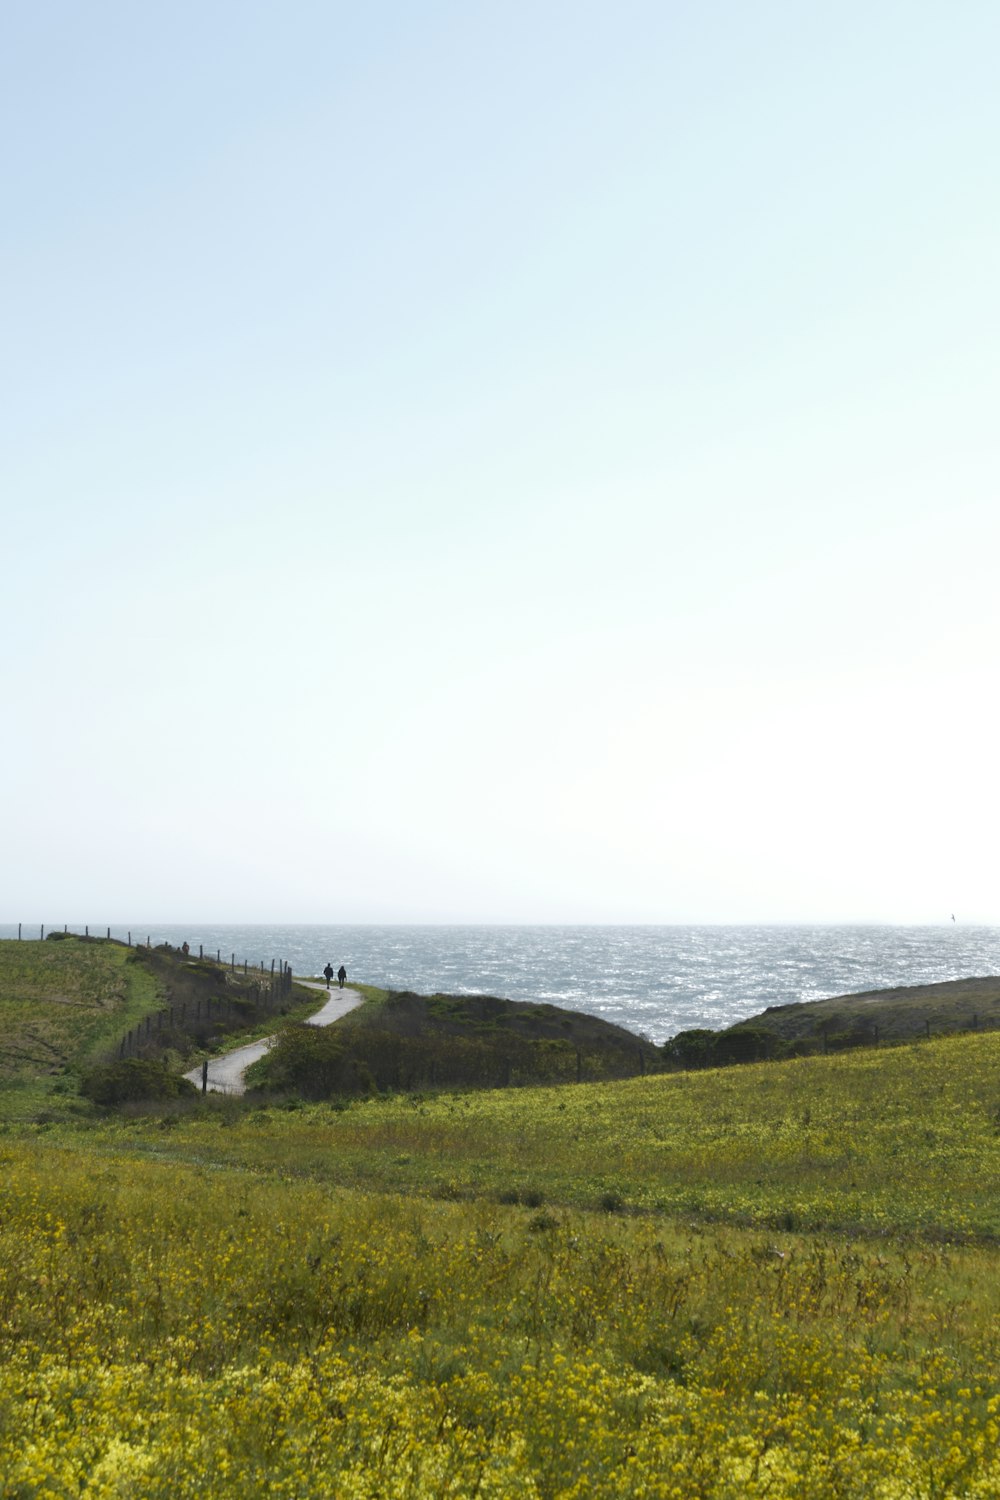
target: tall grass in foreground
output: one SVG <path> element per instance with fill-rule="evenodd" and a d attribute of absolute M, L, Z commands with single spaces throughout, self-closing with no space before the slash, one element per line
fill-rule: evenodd
<path fill-rule="evenodd" d="M 615 1497 L 932 1500 L 1000 1493 L 1000 1278 L 988 1227 L 995 1222 L 997 1047 L 993 1037 L 871 1055 L 608 1086 L 244 1114 L 223 1107 L 200 1119 L 147 1119 L 78 1134 L 56 1131 L 0 1135 L 0 1494 L 7 1500 L 49 1497 L 384 1496 Z M 813 1232 L 781 1232 L 782 1203 Z"/>
<path fill-rule="evenodd" d="M 0 1409 L 6 1497 L 161 1495 L 775 1495 L 864 1496 L 994 1494 L 1000 1484 L 996 1418 L 1000 1296 L 992 1251 L 924 1245 L 898 1250 L 846 1241 L 678 1226 L 569 1212 L 334 1193 L 314 1184 L 269 1182 L 178 1165 L 139 1164 L 20 1143 L 5 1150 L 4 1218 L 0 1236 Z"/>

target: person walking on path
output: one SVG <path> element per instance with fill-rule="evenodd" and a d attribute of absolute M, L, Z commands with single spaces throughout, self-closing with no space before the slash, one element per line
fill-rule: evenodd
<path fill-rule="evenodd" d="M 322 972 L 326 980 L 326 988 L 329 989 L 334 972 L 331 964 L 329 961 Z"/>
<path fill-rule="evenodd" d="M 337 975 L 339 982 L 339 986 L 342 990 L 347 977 L 346 969 L 342 964 L 339 969 Z"/>

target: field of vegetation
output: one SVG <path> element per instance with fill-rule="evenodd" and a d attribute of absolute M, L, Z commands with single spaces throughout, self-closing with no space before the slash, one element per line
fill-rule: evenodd
<path fill-rule="evenodd" d="M 175 1095 L 178 1071 L 200 1057 L 275 1031 L 285 1017 L 302 1017 L 316 1011 L 316 994 L 291 982 L 274 986 L 268 976 L 186 956 L 166 945 L 157 948 L 129 947 L 115 941 L 54 932 L 44 941 L 0 940 L 0 1119 L 52 1119 L 89 1110 L 79 1091 L 88 1092 L 87 1081 L 97 1084 L 95 1098 L 115 1093 L 115 1072 L 132 1072 L 124 1091 L 144 1078 L 144 1093 L 159 1073 L 163 1093 Z M 117 1061 L 124 1043 L 129 1044 L 124 1070 Z"/>
<path fill-rule="evenodd" d="M 63 1076 L 72 1066 L 85 1066 L 114 1044 L 125 1030 L 157 1005 L 157 988 L 151 975 L 128 960 L 133 951 L 116 944 L 74 938 L 43 942 L 0 941 L 0 1091 L 8 1108 L 13 1097 L 35 1105 L 58 1085 L 58 1092 L 66 1094 Z"/>
<path fill-rule="evenodd" d="M 936 1035 L 1000 1027 L 1000 977 L 987 976 L 838 996 L 822 1000 L 771 1007 L 748 1022 L 729 1029 L 731 1034 L 747 1027 L 764 1029 L 781 1039 L 795 1043 L 814 1041 L 836 1050 L 837 1046 L 870 1044 L 874 1040 L 904 1040 L 927 1034 Z"/>
<path fill-rule="evenodd" d="M 531 1004 L 482 995 L 391 993 L 367 989 L 367 1001 L 335 1027 L 318 1028 L 304 1024 L 284 1027 L 266 1056 L 249 1071 L 249 1086 L 278 1090 L 290 1089 L 314 1099 L 378 1092 L 428 1089 L 501 1087 L 626 1077 L 661 1069 L 664 1060 L 659 1049 L 639 1036 L 602 1019 L 547 1004 Z"/>
<path fill-rule="evenodd" d="M 120 946 L 69 942 L 4 946 L 1 1002 L 7 1103 L 50 1090 L 33 1126 L 10 1108 L 0 1141 L 0 1494 L 13 1497 L 220 1494 L 343 1495 L 987 1496 L 1000 1489 L 998 1459 L 1000 1037 L 985 1034 L 836 1056 L 556 1088 L 398 1094 L 324 1103 L 206 1100 L 102 1113 L 74 1093 L 82 1066 L 164 993 Z M 409 997 L 400 1018 L 429 1010 L 437 1033 L 456 1024 L 455 1001 Z M 497 1017 L 469 1013 L 495 1060 Z M 365 1012 L 382 1028 L 386 996 L 371 990 Z M 541 1039 L 559 1017 L 526 1017 Z"/>
<path fill-rule="evenodd" d="M 0 1470 L 4 1500 L 141 1496 L 613 1497 L 929 1500 L 1000 1493 L 1000 1036 L 978 1035 L 780 1063 L 589 1084 L 272 1105 L 210 1098 L 128 1114 L 101 1113 L 0 1129 Z"/>
<path fill-rule="evenodd" d="M 1000 977 L 980 977 L 837 996 L 827 999 L 768 1007 L 764 1012 L 719 1031 L 700 1029 L 679 1032 L 662 1045 L 662 1065 L 687 1069 L 724 1066 L 752 1061 L 784 1059 L 940 1036 L 1000 1028 Z"/>

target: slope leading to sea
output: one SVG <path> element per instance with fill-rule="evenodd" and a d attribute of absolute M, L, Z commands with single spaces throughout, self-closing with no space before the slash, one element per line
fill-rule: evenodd
<path fill-rule="evenodd" d="M 329 960 L 335 969 L 343 962 L 351 978 L 390 988 L 423 992 L 490 993 L 517 1000 L 541 1000 L 589 1012 L 660 1041 L 687 1027 L 724 1027 L 774 1005 L 896 986 L 922 984 L 1000 972 L 1000 927 L 930 926 L 453 926 L 161 924 L 139 921 L 110 924 L 113 938 L 191 945 L 242 963 L 288 962 L 299 975 L 317 975 Z M 17 937 L 17 924 L 0 925 L 0 937 Z M 91 934 L 106 935 L 107 921 L 90 924 Z M 40 926 L 24 926 L 25 937 L 38 938 Z M 84 923 L 70 923 L 70 930 L 83 931 Z"/>

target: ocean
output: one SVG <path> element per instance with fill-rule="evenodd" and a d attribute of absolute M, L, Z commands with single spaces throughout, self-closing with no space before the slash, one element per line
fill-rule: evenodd
<path fill-rule="evenodd" d="M 141 922 L 111 925 L 113 938 L 181 944 L 269 968 L 272 960 L 288 962 L 297 975 L 318 975 L 329 959 L 335 969 L 343 962 L 350 978 L 397 990 L 492 994 L 518 1000 L 544 1001 L 596 1014 L 658 1042 L 691 1027 L 721 1028 L 774 1005 L 901 985 L 911 985 L 1000 972 L 1000 928 L 958 926 L 592 926 L 167 925 Z M 0 925 L 0 937 L 17 937 L 17 924 Z M 24 928 L 24 937 L 38 939 L 40 928 Z M 107 925 L 95 925 L 90 933 L 105 936 Z"/>

